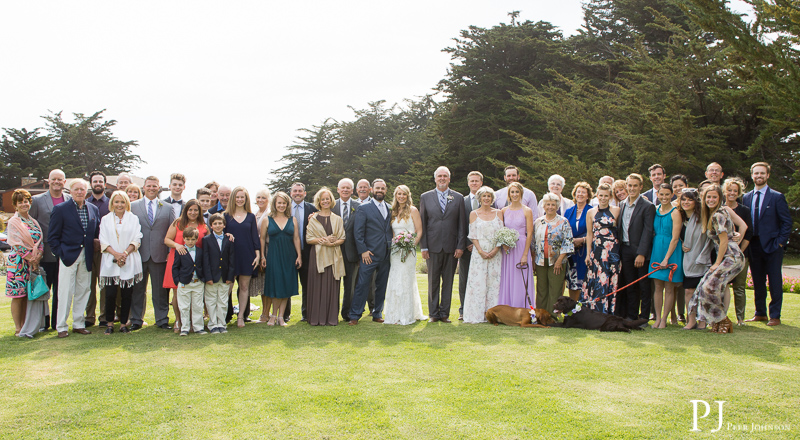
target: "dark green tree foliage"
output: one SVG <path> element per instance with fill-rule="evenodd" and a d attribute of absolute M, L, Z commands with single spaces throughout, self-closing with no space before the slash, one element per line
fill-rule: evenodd
<path fill-rule="evenodd" d="M 132 169 L 142 162 L 141 158 L 132 152 L 133 148 L 139 145 L 137 141 L 121 141 L 111 132 L 117 120 L 102 120 L 105 109 L 88 116 L 81 113 L 73 113 L 74 122 L 66 122 L 62 117 L 62 112 L 54 113 L 43 117 L 47 122 L 45 128 L 49 134 L 52 145 L 55 149 L 53 159 L 68 176 L 85 175 L 95 170 L 99 170 L 111 175 Z"/>
<path fill-rule="evenodd" d="M 286 164 L 274 171 L 275 179 L 268 183 L 274 191 L 282 191 L 289 193 L 291 186 L 293 182 L 303 182 L 310 197 L 321 187 L 334 185 L 330 165 L 333 154 L 334 143 L 337 127 L 336 123 L 332 119 L 328 119 L 318 126 L 314 126 L 310 129 L 305 128 L 298 130 L 303 134 L 299 136 L 296 144 L 287 147 L 291 152 L 280 159 Z"/>
<path fill-rule="evenodd" d="M 4 170 L 0 174 L 0 188 L 9 189 L 21 185 L 21 178 L 30 175 L 39 179 L 47 177 L 53 163 L 48 137 L 39 134 L 39 127 L 33 130 L 5 128 L 0 147 L 0 162 Z"/>
<path fill-rule="evenodd" d="M 486 184 L 502 185 L 502 172 L 486 172 L 503 168 L 504 163 L 515 163 L 522 152 L 513 136 L 503 130 L 511 128 L 523 136 L 536 137 L 544 126 L 543 120 L 518 108 L 517 103 L 511 99 L 511 93 L 521 92 L 521 84 L 514 78 L 519 78 L 538 88 L 554 78 L 548 69 L 570 72 L 569 57 L 563 53 L 562 34 L 551 23 L 526 21 L 519 24 L 512 14 L 513 23 L 499 25 L 488 29 L 472 26 L 455 39 L 456 45 L 443 50 L 451 54 L 452 62 L 446 77 L 440 81 L 438 88 L 447 99 L 436 116 L 436 132 L 441 141 L 443 149 L 439 156 L 441 163 L 449 165 L 454 176 L 466 176 L 470 170 L 483 170 L 489 179 Z M 454 187 L 462 191 L 466 188 L 465 179 L 453 180 Z"/>

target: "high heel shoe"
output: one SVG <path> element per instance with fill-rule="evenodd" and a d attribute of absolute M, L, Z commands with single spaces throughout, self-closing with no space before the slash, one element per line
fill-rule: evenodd
<path fill-rule="evenodd" d="M 268 318 L 267 315 L 264 315 L 262 314 L 259 319 L 260 320 L 255 321 L 255 323 L 264 323 L 268 322 Z"/>
<path fill-rule="evenodd" d="M 288 324 L 285 323 L 283 317 L 279 317 L 277 318 L 278 322 L 278 325 L 284 327 L 288 325 Z"/>
<path fill-rule="evenodd" d="M 269 319 L 267 323 L 268 326 L 274 326 L 275 324 L 276 316 L 274 315 L 269 315 Z"/>

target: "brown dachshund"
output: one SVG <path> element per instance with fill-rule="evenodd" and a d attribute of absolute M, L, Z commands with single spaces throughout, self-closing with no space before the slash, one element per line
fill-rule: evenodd
<path fill-rule="evenodd" d="M 532 319 L 530 309 L 526 308 L 518 308 L 505 305 L 499 305 L 488 309 L 485 315 L 488 322 L 495 325 L 504 324 L 510 326 L 532 327 L 547 328 L 551 325 L 557 323 L 546 309 L 534 309 L 536 322 L 532 324 Z"/>

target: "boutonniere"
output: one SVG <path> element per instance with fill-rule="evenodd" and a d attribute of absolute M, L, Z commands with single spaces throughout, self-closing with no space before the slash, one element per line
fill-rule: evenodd
<path fill-rule="evenodd" d="M 452 195 L 449 195 L 445 198 L 447 199 L 447 203 L 449 203 L 454 199 Z"/>
<path fill-rule="evenodd" d="M 157 206 L 160 207 L 164 206 L 163 205 L 163 202 L 159 199 L 157 202 Z"/>
<path fill-rule="evenodd" d="M 565 313 L 566 316 L 572 316 L 572 315 L 581 311 L 582 307 L 580 303 L 577 303 L 575 307 L 570 311 Z"/>

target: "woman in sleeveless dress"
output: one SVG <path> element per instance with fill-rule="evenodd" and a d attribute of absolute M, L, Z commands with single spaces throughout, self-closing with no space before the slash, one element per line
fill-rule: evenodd
<path fill-rule="evenodd" d="M 393 251 L 390 258 L 391 263 L 385 298 L 385 324 L 398 324 L 405 325 L 412 324 L 417 321 L 427 319 L 423 314 L 416 278 L 416 259 L 413 253 L 407 255 L 404 262 L 400 251 Z M 410 190 L 406 185 L 399 185 L 395 190 L 391 213 L 393 237 L 402 232 L 416 233 L 414 246 L 418 244 L 422 237 L 422 223 L 418 209 L 414 207 Z"/>
<path fill-rule="evenodd" d="M 591 309 L 610 314 L 614 314 L 616 295 L 609 295 L 617 289 L 621 264 L 619 244 L 616 225 L 620 210 L 620 207 L 610 206 L 612 199 L 612 189 L 610 185 L 603 183 L 598 186 L 597 191 L 598 206 L 587 211 L 587 231 L 592 231 L 592 240 L 587 242 L 587 255 L 585 259 L 587 267 L 587 277 L 583 287 L 582 296 L 582 301 L 588 304 Z"/>
<path fill-rule="evenodd" d="M 485 315 L 487 310 L 498 304 L 502 258 L 496 257 L 500 249 L 496 244 L 495 238 L 497 233 L 503 226 L 503 219 L 501 211 L 492 207 L 495 198 L 494 191 L 490 188 L 485 186 L 477 190 L 476 195 L 480 203 L 480 208 L 471 212 L 468 238 L 472 241 L 474 247 L 470 261 L 469 275 L 465 293 L 465 300 L 463 322 L 468 323 L 479 323 L 486 322 Z"/>
<path fill-rule="evenodd" d="M 278 192 L 272 197 L 266 232 L 269 237 L 269 251 L 266 258 L 264 295 L 271 298 L 272 310 L 267 325 L 272 326 L 276 324 L 283 326 L 287 325 L 283 318 L 286 305 L 292 296 L 298 295 L 298 270 L 302 263 L 298 223 L 297 219 L 290 215 L 290 207 L 291 200 L 285 192 Z"/>
<path fill-rule="evenodd" d="M 531 242 L 533 238 L 533 214 L 531 209 L 521 203 L 524 187 L 517 182 L 512 182 L 508 188 L 508 199 L 512 202 L 502 210 L 502 217 L 504 221 L 504 226 L 516 230 L 519 234 L 519 238 L 515 247 L 507 250 L 503 250 L 498 304 L 516 307 L 527 307 L 525 282 L 529 283 L 527 289 L 531 304 L 535 306 L 535 296 L 533 288 L 533 262 L 531 258 Z M 527 264 L 527 269 L 521 270 L 516 267 L 521 263 Z"/>
<path fill-rule="evenodd" d="M 663 182 L 658 189 L 657 196 L 660 203 L 657 207 L 654 222 L 654 236 L 650 259 L 651 263 L 658 263 L 660 268 L 665 268 L 670 264 L 676 264 L 677 268 L 673 274 L 672 280 L 669 279 L 670 270 L 660 270 L 648 276 L 655 281 L 654 301 L 656 320 L 652 327 L 658 329 L 666 328 L 667 315 L 674 309 L 676 287 L 683 281 L 683 253 L 680 241 L 680 235 L 682 227 L 682 218 L 679 210 L 672 205 L 672 185 Z M 673 326 L 678 324 L 677 317 L 673 313 L 672 322 Z"/>

